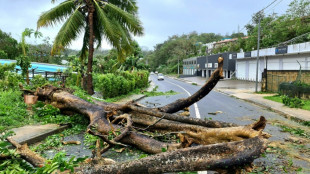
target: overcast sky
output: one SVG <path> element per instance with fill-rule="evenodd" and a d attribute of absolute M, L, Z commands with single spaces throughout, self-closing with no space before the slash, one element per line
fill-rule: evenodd
<path fill-rule="evenodd" d="M 250 21 L 252 14 L 260 10 L 272 2 L 274 0 L 137 0 L 139 9 L 139 17 L 143 24 L 145 34 L 143 36 L 134 38 L 138 41 L 139 45 L 149 49 L 153 49 L 155 45 L 164 42 L 169 36 L 185 34 L 194 31 L 201 33 L 206 33 L 210 32 L 224 34 L 230 34 L 238 31 L 238 25 L 240 26 L 240 30 Z M 51 0 L 0 0 L 0 29 L 6 32 L 10 32 L 14 38 L 20 41 L 22 31 L 26 28 L 31 28 L 36 29 L 36 23 L 40 14 L 58 4 L 63 0 L 58 0 L 56 4 L 51 4 Z M 291 0 L 279 0 L 266 10 L 267 15 L 273 12 L 280 14 L 284 14 Z M 53 40 L 61 26 L 62 25 L 40 29 L 44 36 L 48 36 Z M 82 39 L 80 38 L 71 44 L 70 48 L 75 49 L 81 49 L 82 43 Z M 27 41 L 31 43 L 40 43 L 40 40 L 28 39 Z M 104 42 L 103 48 L 109 50 L 110 46 Z"/>

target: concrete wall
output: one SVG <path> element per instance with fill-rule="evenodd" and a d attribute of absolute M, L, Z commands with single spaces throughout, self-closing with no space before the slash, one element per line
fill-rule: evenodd
<path fill-rule="evenodd" d="M 292 82 L 296 81 L 297 78 L 299 73 L 299 70 L 268 70 L 267 73 L 267 91 L 278 92 L 278 88 L 280 83 L 285 82 Z M 304 83 L 310 84 L 310 70 L 303 70 L 305 71 L 301 71 L 301 76 L 300 81 Z"/>

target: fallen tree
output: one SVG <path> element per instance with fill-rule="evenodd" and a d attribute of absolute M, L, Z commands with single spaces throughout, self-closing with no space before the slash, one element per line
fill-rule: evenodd
<path fill-rule="evenodd" d="M 223 76 L 223 59 L 219 57 L 218 68 L 212 75 L 203 87 L 191 96 L 185 99 L 180 99 L 168 105 L 158 108 L 146 108 L 131 102 L 121 105 L 102 102 L 90 103 L 75 96 L 66 90 L 57 88 L 52 86 L 45 86 L 36 90 L 35 94 L 42 100 L 50 103 L 54 106 L 65 112 L 74 112 L 79 113 L 89 118 L 89 124 L 87 132 L 100 137 L 108 146 L 104 148 L 97 147 L 94 160 L 95 161 L 81 166 L 75 170 L 84 173 L 156 173 L 186 171 L 213 170 L 225 170 L 229 167 L 237 168 L 246 164 L 250 163 L 262 153 L 266 147 L 266 134 L 262 132 L 266 124 L 266 120 L 263 116 L 255 123 L 245 126 L 238 126 L 234 124 L 216 121 L 209 121 L 173 114 L 193 104 L 201 99 L 209 93 Z M 125 163 L 112 163 L 101 157 L 101 154 L 115 145 L 126 146 L 133 146 L 148 153 L 157 155 Z M 146 135 L 144 131 L 159 131 L 163 133 L 176 133 L 180 139 L 180 142 L 164 142 L 156 140 L 150 136 Z M 106 136 L 112 132 L 115 137 L 111 140 Z M 168 152 L 163 153 L 163 149 Z"/>

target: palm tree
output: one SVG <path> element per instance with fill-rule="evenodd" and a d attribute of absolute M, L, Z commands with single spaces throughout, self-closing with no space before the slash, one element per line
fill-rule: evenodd
<path fill-rule="evenodd" d="M 61 48 L 66 47 L 81 34 L 84 33 L 83 44 L 81 52 L 81 59 L 85 59 L 88 54 L 88 60 L 86 76 L 87 76 L 87 91 L 89 95 L 94 93 L 92 81 L 92 68 L 93 60 L 94 44 L 97 44 L 97 48 L 101 46 L 102 39 L 106 39 L 118 52 L 118 59 L 123 60 L 132 50 L 131 41 L 132 43 L 132 35 L 142 35 L 143 28 L 137 16 L 137 8 L 135 0 L 66 0 L 57 6 L 43 13 L 39 18 L 37 24 L 38 28 L 55 25 L 59 22 L 65 21 L 62 27 L 55 38 L 51 53 L 55 53 Z M 53 4 L 56 0 L 52 0 Z"/>
<path fill-rule="evenodd" d="M 21 43 L 21 47 L 22 49 L 23 55 L 17 58 L 17 65 L 21 66 L 22 72 L 23 77 L 26 73 L 26 81 L 29 86 L 29 68 L 31 67 L 31 63 L 28 56 L 27 57 L 26 48 L 26 37 L 31 37 L 32 34 L 34 34 L 35 38 L 39 38 L 42 37 L 42 33 L 38 31 L 34 31 L 33 29 L 26 28 L 22 33 Z"/>

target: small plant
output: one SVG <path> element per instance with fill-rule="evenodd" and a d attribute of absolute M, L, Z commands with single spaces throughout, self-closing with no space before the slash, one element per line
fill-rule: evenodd
<path fill-rule="evenodd" d="M 283 132 L 288 132 L 292 134 L 298 135 L 302 137 L 304 137 L 310 139 L 310 135 L 308 134 L 303 130 L 299 128 L 293 128 L 283 125 L 280 126 Z"/>
<path fill-rule="evenodd" d="M 39 87 L 43 87 L 42 86 L 48 83 L 48 81 L 41 75 L 35 75 L 31 81 L 33 88 L 35 89 Z"/>
<path fill-rule="evenodd" d="M 64 172 L 65 170 L 69 170 L 72 174 L 74 171 L 74 167 L 77 167 L 79 163 L 83 162 L 88 157 L 80 158 L 75 159 L 75 156 L 72 157 L 68 160 L 67 160 L 65 152 L 58 152 L 54 157 L 53 159 L 47 161 L 44 167 L 40 168 L 36 171 L 36 174 L 48 174 L 53 172 L 57 169 L 61 170 L 60 171 L 60 172 Z"/>
<path fill-rule="evenodd" d="M 192 83 L 192 85 L 197 86 L 197 83 Z"/>
<path fill-rule="evenodd" d="M 282 99 L 283 104 L 292 108 L 302 108 L 304 105 L 304 101 L 298 98 L 299 97 L 290 98 L 290 97 L 285 95 Z"/>

